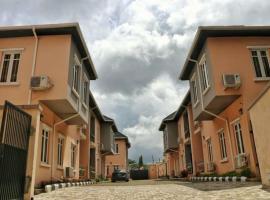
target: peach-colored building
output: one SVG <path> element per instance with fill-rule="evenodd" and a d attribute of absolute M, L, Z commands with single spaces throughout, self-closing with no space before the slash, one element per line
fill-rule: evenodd
<path fill-rule="evenodd" d="M 193 121 L 199 126 L 196 132 L 201 134 L 204 160 L 204 167 L 206 172 L 214 172 L 221 174 L 231 171 L 240 171 L 245 168 L 249 168 L 255 176 L 260 176 L 259 165 L 257 158 L 252 127 L 252 122 L 248 109 L 250 105 L 263 89 L 270 79 L 269 56 L 270 28 L 258 26 L 211 26 L 209 27 L 199 27 L 191 48 L 180 75 L 180 80 L 189 80 L 191 93 L 191 102 L 193 117 Z"/>
<path fill-rule="evenodd" d="M 175 117 L 178 123 L 178 131 L 179 151 L 180 171 L 187 170 L 191 174 L 195 175 L 198 173 L 204 172 L 204 168 L 203 164 L 204 162 L 202 148 L 202 138 L 200 133 L 197 128 L 198 126 L 193 120 L 193 115 L 192 111 L 190 91 L 188 91 L 181 104 L 176 112 Z"/>
<path fill-rule="evenodd" d="M 270 134 L 270 128 L 266 125 L 269 123 L 270 115 L 270 85 L 268 82 L 268 84 L 262 92 L 258 96 L 251 105 L 249 110 L 250 112 L 250 116 L 254 133 L 254 136 L 256 147 L 258 157 L 261 176 L 263 186 L 268 187 L 270 187 L 270 168 L 269 149 L 270 137 L 269 132 Z"/>
<path fill-rule="evenodd" d="M 113 155 L 109 155 L 105 157 L 105 166 L 106 172 L 105 176 L 108 178 L 111 178 L 113 171 L 116 170 L 128 171 L 128 150 L 131 146 L 127 136 L 119 132 L 115 132 L 114 136 L 115 142 L 115 151 Z"/>
<path fill-rule="evenodd" d="M 33 132 L 30 137 L 29 146 L 26 176 L 30 177 L 31 182 L 24 199 L 30 199 L 34 193 L 34 187 L 44 182 L 75 178 L 79 179 L 80 144 L 88 138 L 87 133 L 87 127 L 89 116 L 89 88 L 90 80 L 95 80 L 97 76 L 89 53 L 78 24 L 73 24 L 38 25 L 32 26 L 24 26 L 4 27 L 0 28 L 0 94 L 0 105 L 3 105 L 5 100 L 9 101 L 23 109 L 32 116 L 32 122 Z"/>
<path fill-rule="evenodd" d="M 156 162 L 158 163 L 148 164 L 148 175 L 149 179 L 156 179 L 161 177 L 165 177 L 166 175 L 166 163 L 164 162 Z"/>
<path fill-rule="evenodd" d="M 178 134 L 178 130 L 177 121 L 175 117 L 176 112 L 174 112 L 169 115 L 163 119 L 158 130 L 163 132 L 163 136 L 164 154 L 164 158 L 166 165 L 166 176 L 172 177 L 179 176 L 180 172 L 179 163 L 179 149 Z"/>
<path fill-rule="evenodd" d="M 200 133 L 197 129 L 198 125 L 193 123 L 193 117 L 191 105 L 190 93 L 189 90 L 181 103 L 178 109 L 163 120 L 160 126 L 159 130 L 163 131 L 164 143 L 164 147 L 165 161 L 167 164 L 167 172 L 170 177 L 179 176 L 181 175 L 181 171 L 187 170 L 189 174 L 196 175 L 197 172 L 204 172 L 204 162 L 202 148 L 202 138 Z"/>
<path fill-rule="evenodd" d="M 86 140 L 82 141 L 80 147 L 80 164 L 81 178 L 90 179 L 97 179 L 106 177 L 105 161 L 106 157 L 115 153 L 115 135 L 118 131 L 114 120 L 102 114 L 91 92 L 89 92 L 89 123 L 87 133 Z"/>
<path fill-rule="evenodd" d="M 101 177 L 101 151 L 100 146 L 101 142 L 100 139 L 101 129 L 101 125 L 104 120 L 101 112 L 91 92 L 89 94 L 89 121 L 88 125 L 87 132 L 88 133 L 86 139 L 81 142 L 80 149 L 80 160 L 81 178 L 91 179 L 95 179 L 99 177 Z"/>

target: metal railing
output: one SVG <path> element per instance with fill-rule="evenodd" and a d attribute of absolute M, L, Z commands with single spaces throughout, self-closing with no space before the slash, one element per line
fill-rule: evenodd
<path fill-rule="evenodd" d="M 95 135 L 91 134 L 90 135 L 90 140 L 91 142 L 95 142 Z"/>

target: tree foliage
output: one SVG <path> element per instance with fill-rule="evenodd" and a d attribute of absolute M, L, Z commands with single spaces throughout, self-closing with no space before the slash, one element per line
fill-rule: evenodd
<path fill-rule="evenodd" d="M 139 162 L 138 163 L 139 167 L 143 167 L 144 166 L 143 161 L 143 157 L 142 154 L 139 158 Z"/>

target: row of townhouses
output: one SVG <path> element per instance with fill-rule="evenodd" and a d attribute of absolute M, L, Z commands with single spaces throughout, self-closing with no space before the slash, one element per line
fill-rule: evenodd
<path fill-rule="evenodd" d="M 32 116 L 28 153 L 27 155 L 25 200 L 34 196 L 34 188 L 46 183 L 65 180 L 94 179 L 102 177 L 110 177 L 114 169 L 127 170 L 129 141 L 127 137 L 119 132 L 114 120 L 102 114 L 89 88 L 91 82 L 97 79 L 97 74 L 78 23 L 66 24 L 5 27 L 0 28 L 0 122 L 3 115 L 3 105 L 7 100 Z M 18 165 L 22 164 L 18 160 Z"/>
<path fill-rule="evenodd" d="M 230 172 L 240 172 L 246 169 L 250 170 L 254 177 L 261 178 L 263 185 L 270 185 L 270 159 L 268 155 L 270 139 L 270 126 L 267 125 L 270 119 L 270 68 L 269 64 L 270 58 L 270 26 L 209 26 L 199 27 L 181 72 L 179 79 L 185 81 L 189 81 L 190 88 L 177 110 L 162 120 L 159 130 L 163 131 L 164 153 L 167 166 L 167 175 L 172 176 L 179 176 L 182 170 L 187 170 L 191 176 L 214 173 L 220 175 Z"/>

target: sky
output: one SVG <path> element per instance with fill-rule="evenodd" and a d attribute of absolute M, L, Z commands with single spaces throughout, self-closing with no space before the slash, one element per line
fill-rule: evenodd
<path fill-rule="evenodd" d="M 98 80 L 90 82 L 90 87 L 102 112 L 110 117 L 114 118 L 120 131 L 128 136 L 132 146 L 129 152 L 129 158 L 137 160 L 142 153 L 145 163 L 152 162 L 153 157 L 155 161 L 162 160 L 163 150 L 162 133 L 158 129 L 162 119 L 172 112 L 176 110 L 188 89 L 188 83 L 177 80 L 198 26 L 209 25 L 269 25 L 270 15 L 270 0 L 264 0 L 145 0 L 0 0 L 0 26 L 11 25 L 21 25 L 72 22 L 78 22 L 81 28 L 98 74 Z"/>

